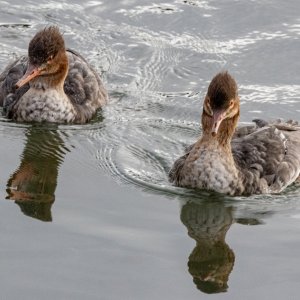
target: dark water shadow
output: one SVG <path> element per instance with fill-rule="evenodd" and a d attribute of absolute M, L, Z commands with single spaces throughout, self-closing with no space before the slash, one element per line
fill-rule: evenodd
<path fill-rule="evenodd" d="M 188 259 L 188 272 L 190 273 L 197 288 L 204 293 L 209 294 L 225 292 L 229 289 L 228 284 L 229 277 L 234 267 L 235 257 L 234 252 L 226 242 L 226 235 L 232 224 L 236 222 L 241 224 L 254 225 L 262 224 L 262 220 L 251 217 L 245 217 L 234 218 L 235 207 L 222 199 L 218 195 L 213 199 L 197 200 L 193 199 L 185 202 L 181 209 L 180 219 L 187 229 L 190 237 L 196 241 L 196 245 Z"/>
<path fill-rule="evenodd" d="M 43 221 L 52 221 L 51 207 L 55 200 L 55 192 L 57 185 L 57 180 L 60 166 L 63 162 L 66 154 L 70 150 L 66 147 L 61 135 L 56 127 L 51 128 L 40 125 L 33 125 L 26 130 L 26 140 L 24 149 L 20 157 L 20 164 L 16 171 L 9 177 L 7 184 L 7 195 L 6 199 L 14 200 L 21 210 L 25 215 Z"/>

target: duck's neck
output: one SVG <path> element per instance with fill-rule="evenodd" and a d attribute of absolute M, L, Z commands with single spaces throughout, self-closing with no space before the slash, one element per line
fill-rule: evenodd
<path fill-rule="evenodd" d="M 60 93 L 65 94 L 64 91 L 64 83 L 68 73 L 68 59 L 66 53 L 65 55 L 61 55 L 60 62 L 55 72 L 49 73 L 50 74 L 41 75 L 37 77 L 30 82 L 30 87 L 36 89 L 43 90 L 45 91 L 49 89 L 57 89 Z"/>
<path fill-rule="evenodd" d="M 222 121 L 219 128 L 216 136 L 212 135 L 213 118 L 206 113 L 204 109 L 203 111 L 202 118 L 202 129 L 203 127 L 202 141 L 205 141 L 212 144 L 216 144 L 218 147 L 222 147 L 227 150 L 231 152 L 231 140 L 238 122 L 239 116 L 239 110 L 236 115 L 231 118 L 226 119 Z"/>

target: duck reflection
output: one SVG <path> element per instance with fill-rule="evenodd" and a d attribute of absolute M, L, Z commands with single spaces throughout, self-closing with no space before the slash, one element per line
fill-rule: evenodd
<path fill-rule="evenodd" d="M 188 201 L 182 206 L 181 213 L 181 221 L 187 227 L 189 236 L 196 241 L 196 245 L 189 257 L 188 264 L 188 269 L 198 289 L 207 294 L 226 292 L 228 288 L 228 282 L 230 274 L 233 269 L 235 258 L 234 252 L 225 241 L 226 235 L 230 227 L 234 222 L 247 225 L 257 225 L 263 223 L 252 214 L 238 218 L 234 217 L 234 208 L 226 205 L 222 198 L 220 201 L 209 199 L 209 202 L 205 201 L 198 202 Z"/>
<path fill-rule="evenodd" d="M 60 134 L 56 129 L 51 130 L 41 126 L 36 127 L 34 126 L 29 128 L 26 134 L 26 140 L 25 147 L 21 156 L 21 160 L 20 165 L 14 173 L 10 177 L 7 184 L 7 199 L 15 200 L 15 203 L 18 204 L 21 210 L 26 215 L 44 221 L 52 221 L 51 207 L 55 200 L 55 193 L 59 168 L 64 159 L 65 155 L 68 150 L 65 146 Z"/>
<path fill-rule="evenodd" d="M 188 202 L 182 207 L 181 214 L 181 220 L 188 230 L 188 234 L 196 241 L 196 246 L 190 255 L 188 265 L 189 271 L 197 288 L 206 293 L 215 293 L 227 291 L 228 286 L 227 284 L 230 273 L 233 268 L 235 258 L 234 253 L 230 247 L 225 243 L 225 237 L 228 230 L 233 222 L 232 208 L 226 207 L 221 203 L 200 203 Z"/>

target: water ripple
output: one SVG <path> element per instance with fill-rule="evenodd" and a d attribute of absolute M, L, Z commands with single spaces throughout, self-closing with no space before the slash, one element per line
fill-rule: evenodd
<path fill-rule="evenodd" d="M 180 12 L 183 11 L 176 6 L 176 5 L 168 3 L 158 3 L 160 4 L 156 4 L 141 6 L 137 6 L 133 9 L 128 9 L 130 10 L 125 9 L 121 9 L 117 10 L 117 13 L 120 13 L 126 16 L 134 16 L 147 13 L 158 14 L 171 14 Z"/>
<path fill-rule="evenodd" d="M 24 8 L 22 3 L 9 3 L 0 0 L 1 16 L 12 15 L 10 22 L 4 17 L 0 25 L 2 35 L 1 66 L 5 65 L 7 60 L 27 51 L 27 46 L 30 39 L 39 28 L 47 24 L 59 24 L 63 31 L 68 47 L 77 49 L 90 61 L 102 75 L 110 93 L 110 103 L 89 125 L 68 125 L 58 126 L 58 131 L 64 133 L 63 140 L 67 148 L 76 152 L 74 163 L 87 167 L 92 172 L 102 171 L 120 182 L 177 194 L 190 194 L 186 190 L 173 187 L 168 181 L 167 174 L 174 160 L 183 153 L 185 147 L 195 141 L 200 133 L 200 117 L 202 100 L 212 75 L 221 69 L 232 67 L 236 59 L 240 59 L 249 51 L 275 41 L 280 44 L 298 35 L 299 20 L 285 24 L 280 28 L 263 27 L 225 35 L 215 22 L 216 31 L 200 30 L 197 26 L 181 27 L 174 30 L 168 26 L 157 27 L 148 22 L 141 24 L 141 18 L 174 18 L 174 24 L 180 24 L 181 17 L 195 11 L 202 11 L 199 15 L 203 23 L 215 21 L 207 16 L 217 16 L 221 6 L 212 1 L 190 0 L 176 0 L 169 2 L 146 4 L 135 2 L 121 2 L 110 16 L 106 18 L 107 4 L 102 1 L 87 1 L 84 5 L 70 2 L 42 1 L 38 6 L 30 0 Z M 274 104 L 295 105 L 299 102 L 300 89 L 299 85 L 278 84 L 263 85 L 258 81 L 240 85 L 242 104 L 248 108 L 248 114 L 262 112 L 264 107 L 257 106 L 253 111 L 253 103 L 264 103 L 269 106 Z M 14 123 L 2 117 L 0 121 L 0 131 L 6 135 L 13 127 L 15 135 L 24 133 L 27 129 L 27 125 Z M 21 16 L 15 13 L 22 11 Z M 243 66 L 245 62 L 238 63 Z"/>
<path fill-rule="evenodd" d="M 246 101 L 257 102 L 263 103 L 266 102 L 270 104 L 274 103 L 278 103 L 279 100 L 281 104 L 299 103 L 300 99 L 300 85 L 275 85 L 271 86 L 255 85 L 241 85 L 240 87 L 241 91 L 242 99 Z"/>

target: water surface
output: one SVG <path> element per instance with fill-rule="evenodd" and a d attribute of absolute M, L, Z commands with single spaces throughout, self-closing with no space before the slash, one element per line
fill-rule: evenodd
<path fill-rule="evenodd" d="M 77 50 L 90 61 L 101 75 L 110 95 L 110 103 L 88 125 L 34 125 L 18 124 L 0 117 L 0 150 L 1 238 L 0 263 L 1 269 L 0 294 L 3 299 L 195 299 L 203 298 L 226 299 L 293 299 L 298 297 L 300 254 L 300 221 L 299 188 L 291 187 L 281 195 L 232 198 L 205 192 L 197 192 L 174 187 L 167 181 L 167 173 L 176 157 L 183 153 L 185 147 L 195 141 L 201 132 L 199 123 L 202 101 L 211 78 L 221 70 L 229 70 L 238 82 L 241 100 L 241 122 L 248 122 L 255 118 L 274 118 L 297 119 L 300 111 L 299 59 L 300 5 L 297 1 L 219 1 L 175 0 L 163 2 L 143 0 L 103 1 L 0 1 L 0 69 L 4 68 L 9 61 L 26 52 L 29 41 L 38 30 L 49 24 L 57 24 L 64 34 L 67 46 Z"/>

